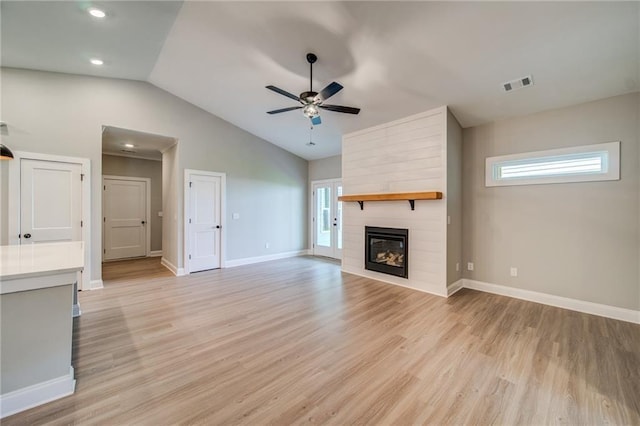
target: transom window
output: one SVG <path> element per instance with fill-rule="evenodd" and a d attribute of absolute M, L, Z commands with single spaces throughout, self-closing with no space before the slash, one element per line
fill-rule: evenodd
<path fill-rule="evenodd" d="M 607 143 L 574 147 L 494 157 L 487 157 L 486 162 L 486 186 L 501 186 L 576 182 L 611 180 L 619 180 L 620 142 Z"/>

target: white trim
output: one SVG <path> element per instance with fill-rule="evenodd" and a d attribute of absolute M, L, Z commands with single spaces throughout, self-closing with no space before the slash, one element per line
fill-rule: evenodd
<path fill-rule="evenodd" d="M 548 184 L 600 181 L 620 180 L 620 141 L 578 146 L 556 149 L 490 157 L 485 158 L 485 187 Z M 497 169 L 501 163 L 529 159 L 533 160 L 548 157 L 561 156 L 575 154 L 591 153 L 592 152 L 607 152 L 607 168 L 601 173 L 593 173 L 558 175 L 539 177 L 507 178 L 498 178 L 497 173 Z"/>
<path fill-rule="evenodd" d="M 183 209 L 184 213 L 183 222 L 183 262 L 184 268 L 181 268 L 183 272 L 181 275 L 190 274 L 189 263 L 189 225 L 188 221 L 190 216 L 190 198 L 189 183 L 191 174 L 203 175 L 221 178 L 221 191 L 220 196 L 221 200 L 220 225 L 221 240 L 220 245 L 220 268 L 227 268 L 226 259 L 226 182 L 226 173 L 215 172 L 190 169 L 184 169 L 184 202 Z"/>
<path fill-rule="evenodd" d="M 158 159 L 159 158 L 153 158 L 147 157 L 140 155 L 134 155 L 122 154 L 110 152 L 105 152 L 103 151 L 102 155 L 121 157 L 138 159 L 143 160 L 162 162 L 162 158 Z"/>
<path fill-rule="evenodd" d="M 455 282 L 447 287 L 447 297 L 451 296 L 463 288 L 464 288 L 464 279 L 459 279 L 459 280 Z"/>
<path fill-rule="evenodd" d="M 161 265 L 162 265 L 172 272 L 175 276 L 182 276 L 186 275 L 185 273 L 185 269 L 183 268 L 178 268 L 165 258 L 163 256 L 161 260 Z"/>
<path fill-rule="evenodd" d="M 81 184 L 82 192 L 82 217 L 83 225 L 81 229 L 82 240 L 85 248 L 84 259 L 84 269 L 79 290 L 91 289 L 90 285 L 92 273 L 91 256 L 91 197 L 91 162 L 89 158 L 70 157 L 20 151 L 14 151 L 14 161 L 9 162 L 8 212 L 8 240 L 10 245 L 19 245 L 21 240 L 17 237 L 20 232 L 20 177 L 21 159 L 80 164 L 83 177 Z"/>
<path fill-rule="evenodd" d="M 69 395 L 73 394 L 75 390 L 74 368 L 70 365 L 68 374 L 54 379 L 33 385 L 4 394 L 0 395 L 0 418 L 3 418 Z"/>
<path fill-rule="evenodd" d="M 104 287 L 102 278 L 98 280 L 91 280 L 89 290 L 97 290 L 105 288 Z"/>
<path fill-rule="evenodd" d="M 640 311 L 623 308 L 574 299 L 505 286 L 478 281 L 476 280 L 464 279 L 464 287 L 476 290 L 510 297 L 557 307 L 584 313 L 640 324 Z"/>
<path fill-rule="evenodd" d="M 151 189 L 151 179 L 142 177 L 133 177 L 109 175 L 103 175 L 102 178 L 103 185 L 102 196 L 102 217 L 105 218 L 105 207 L 104 196 L 105 180 L 120 180 L 138 182 L 144 182 L 146 186 L 145 190 L 146 196 L 145 204 L 146 208 L 145 214 L 146 216 L 145 220 L 148 225 L 145 230 L 146 237 L 145 246 L 145 256 L 149 256 L 151 251 Z M 105 233 L 105 225 L 103 221 L 102 232 L 102 260 L 105 261 L 105 240 L 106 242 Z M 110 259 L 108 261 L 124 259 L 122 258 L 116 258 L 114 259 Z"/>
<path fill-rule="evenodd" d="M 150 251 L 147 256 L 148 257 L 161 257 L 163 253 L 163 251 L 161 250 L 153 250 L 155 251 Z"/>
<path fill-rule="evenodd" d="M 303 250 L 293 251 L 261 256 L 231 260 L 226 261 L 226 267 L 228 268 L 252 264 L 287 258 L 295 257 L 300 256 L 304 256 L 309 254 L 309 250 L 305 249 Z"/>

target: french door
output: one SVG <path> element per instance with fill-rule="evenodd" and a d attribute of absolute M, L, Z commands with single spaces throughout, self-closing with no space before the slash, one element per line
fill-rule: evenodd
<path fill-rule="evenodd" d="M 342 195 L 342 184 L 340 179 L 318 181 L 312 182 L 313 204 L 313 255 L 324 256 L 339 259 L 342 257 L 342 202 L 338 202 L 338 197 Z"/>

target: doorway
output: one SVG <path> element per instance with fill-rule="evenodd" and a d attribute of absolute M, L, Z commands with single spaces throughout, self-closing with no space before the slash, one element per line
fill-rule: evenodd
<path fill-rule="evenodd" d="M 150 212 L 151 198 L 150 194 L 151 182 L 149 178 L 103 175 L 103 260 L 107 261 L 138 257 L 147 257 L 150 252 Z"/>
<path fill-rule="evenodd" d="M 122 262 L 136 263 L 134 259 L 143 260 L 148 257 L 162 257 L 165 241 L 169 247 L 177 240 L 177 230 L 173 227 L 166 232 L 167 225 L 164 221 L 165 202 L 170 202 L 165 197 L 167 188 L 171 187 L 170 174 L 163 169 L 167 160 L 169 165 L 175 154 L 177 141 L 175 138 L 111 126 L 103 126 L 102 139 L 102 245 L 103 275 L 106 269 L 112 270 L 119 265 L 111 265 L 107 268 L 107 263 L 115 262 L 127 270 L 135 267 L 124 267 Z M 142 266 L 141 270 L 149 269 Z"/>
<path fill-rule="evenodd" d="M 338 197 L 342 195 L 342 183 L 341 179 L 330 179 L 332 180 L 312 181 L 312 194 L 313 204 L 312 213 L 313 235 L 313 255 L 322 256 L 338 259 L 342 259 L 342 202 L 338 201 Z"/>

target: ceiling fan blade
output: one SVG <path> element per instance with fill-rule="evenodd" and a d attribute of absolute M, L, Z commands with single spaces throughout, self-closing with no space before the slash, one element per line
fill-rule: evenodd
<path fill-rule="evenodd" d="M 311 122 L 313 125 L 317 125 L 321 124 L 321 119 L 319 115 L 318 115 L 311 117 Z"/>
<path fill-rule="evenodd" d="M 296 107 L 291 107 L 285 108 L 269 111 L 266 113 L 271 114 L 275 114 L 289 111 L 304 108 L 301 106 L 294 106 Z"/>
<path fill-rule="evenodd" d="M 328 85 L 315 97 L 314 101 L 322 101 L 326 100 L 337 93 L 338 92 L 344 87 L 337 82 L 333 82 Z"/>
<path fill-rule="evenodd" d="M 302 102 L 300 98 L 299 97 L 288 92 L 275 86 L 270 85 L 265 87 L 275 92 L 290 98 L 299 102 Z"/>
<path fill-rule="evenodd" d="M 319 105 L 319 108 L 325 109 L 331 111 L 345 113 L 354 114 L 358 114 L 361 110 L 358 108 L 342 106 L 334 105 Z"/>

